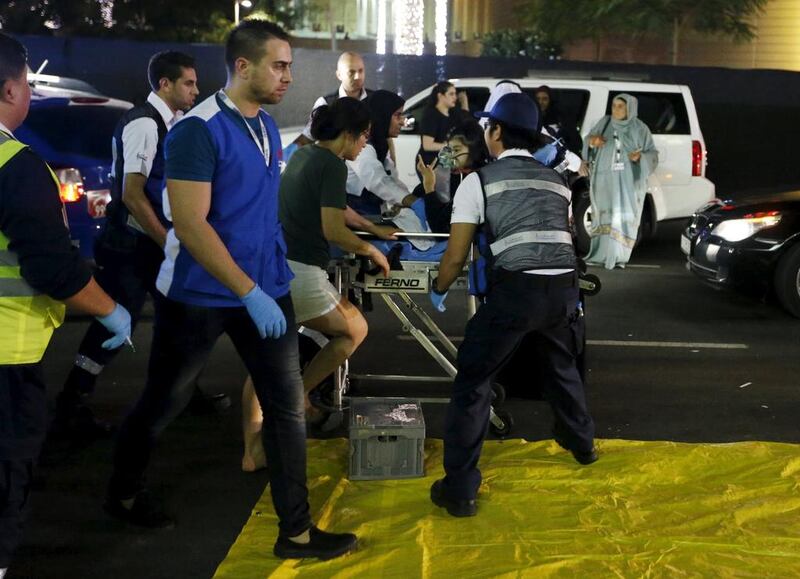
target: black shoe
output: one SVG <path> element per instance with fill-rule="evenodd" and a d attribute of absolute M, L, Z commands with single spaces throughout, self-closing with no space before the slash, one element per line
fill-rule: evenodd
<path fill-rule="evenodd" d="M 121 499 L 107 495 L 103 508 L 110 515 L 133 525 L 154 529 L 174 527 L 175 521 L 163 511 L 163 505 L 146 490 L 141 490 L 133 497 L 134 501 L 130 508 L 125 507 Z"/>
<path fill-rule="evenodd" d="M 443 488 L 443 478 L 434 482 L 430 490 L 430 494 L 431 500 L 436 506 L 445 508 L 449 514 L 455 517 L 464 517 L 475 516 L 477 512 L 477 505 L 475 499 L 463 500 L 452 499 L 445 496 Z"/>
<path fill-rule="evenodd" d="M 571 448 L 562 437 L 554 433 L 554 440 L 560 447 L 571 452 L 577 462 L 583 465 L 588 465 L 597 461 L 599 457 L 596 448 L 594 447 L 588 451 L 584 451 Z"/>
<path fill-rule="evenodd" d="M 296 543 L 284 536 L 279 536 L 274 546 L 273 552 L 276 557 L 283 559 L 317 558 L 323 560 L 331 559 L 343 555 L 357 547 L 357 537 L 351 533 L 329 533 L 314 527 L 310 527 L 310 542 L 305 544 Z"/>
<path fill-rule="evenodd" d="M 230 397 L 225 393 L 217 393 L 211 394 L 205 393 L 197 387 L 188 406 L 189 411 L 193 414 L 198 415 L 220 414 L 226 411 L 231 405 Z"/>
<path fill-rule="evenodd" d="M 68 409 L 64 407 L 57 408 L 56 415 L 50 430 L 50 438 L 57 440 L 68 440 L 80 442 L 91 442 L 96 440 L 112 438 L 116 428 L 111 424 L 96 418 L 89 407 L 79 405 Z"/>

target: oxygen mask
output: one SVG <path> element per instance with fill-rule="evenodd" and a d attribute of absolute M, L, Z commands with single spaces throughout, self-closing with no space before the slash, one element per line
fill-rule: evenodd
<path fill-rule="evenodd" d="M 458 159 L 468 154 L 466 153 L 462 153 L 458 154 L 454 149 L 447 145 L 446 145 L 438 152 L 438 166 L 448 170 L 458 169 L 459 163 Z"/>

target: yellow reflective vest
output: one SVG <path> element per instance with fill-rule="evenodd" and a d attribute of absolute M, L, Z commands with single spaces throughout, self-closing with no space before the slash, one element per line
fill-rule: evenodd
<path fill-rule="evenodd" d="M 0 231 L 0 365 L 17 365 L 40 362 L 54 330 L 63 323 L 65 312 L 64 304 L 36 291 L 21 277 L 18 259 L 15 253 L 8 248 L 9 239 Z M 25 149 L 25 145 L 0 131 L 0 173 L 13 157 Z M 53 174 L 56 185 L 60 187 L 58 180 Z"/>

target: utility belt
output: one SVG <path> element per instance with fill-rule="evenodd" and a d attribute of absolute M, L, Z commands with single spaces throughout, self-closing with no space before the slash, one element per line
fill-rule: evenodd
<path fill-rule="evenodd" d="M 550 275 L 530 273 L 523 271 L 512 271 L 500 268 L 491 271 L 491 283 L 495 284 L 510 280 L 518 280 L 528 287 L 542 289 L 560 289 L 577 287 L 578 283 L 578 276 L 576 271 L 572 271 L 561 274 Z"/>

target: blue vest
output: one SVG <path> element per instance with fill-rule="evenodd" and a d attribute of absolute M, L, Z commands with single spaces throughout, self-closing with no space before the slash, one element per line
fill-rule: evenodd
<path fill-rule="evenodd" d="M 122 230 L 136 231 L 127 226 L 129 212 L 122 201 L 122 196 L 124 185 L 124 160 L 122 135 L 126 125 L 135 120 L 142 118 L 151 118 L 156 122 L 158 138 L 157 150 L 153 160 L 152 167 L 145 184 L 144 191 L 158 218 L 167 229 L 170 225 L 163 212 L 162 192 L 165 184 L 164 157 L 163 148 L 164 140 L 168 130 L 160 113 L 151 103 L 146 102 L 125 112 L 116 127 L 113 137 L 116 152 L 113 167 L 111 191 L 111 201 L 107 209 L 107 226 Z"/>
<path fill-rule="evenodd" d="M 194 118 L 202 120 L 210 133 L 216 154 L 216 165 L 211 188 L 211 204 L 207 219 L 239 267 L 271 297 L 278 298 L 288 294 L 290 280 L 294 277 L 286 262 L 286 246 L 278 216 L 278 191 L 280 179 L 279 154 L 281 147 L 279 132 L 272 118 L 264 111 L 258 112 L 266 128 L 271 155 L 268 168 L 263 155 L 235 111 L 228 109 L 215 94 L 201 103 L 179 122 Z M 157 282 L 158 289 L 170 299 L 202 307 L 242 307 L 240 299 L 203 268 L 181 244 L 171 228 L 168 233 L 165 254 Z M 169 138 L 166 152 L 169 156 Z"/>

